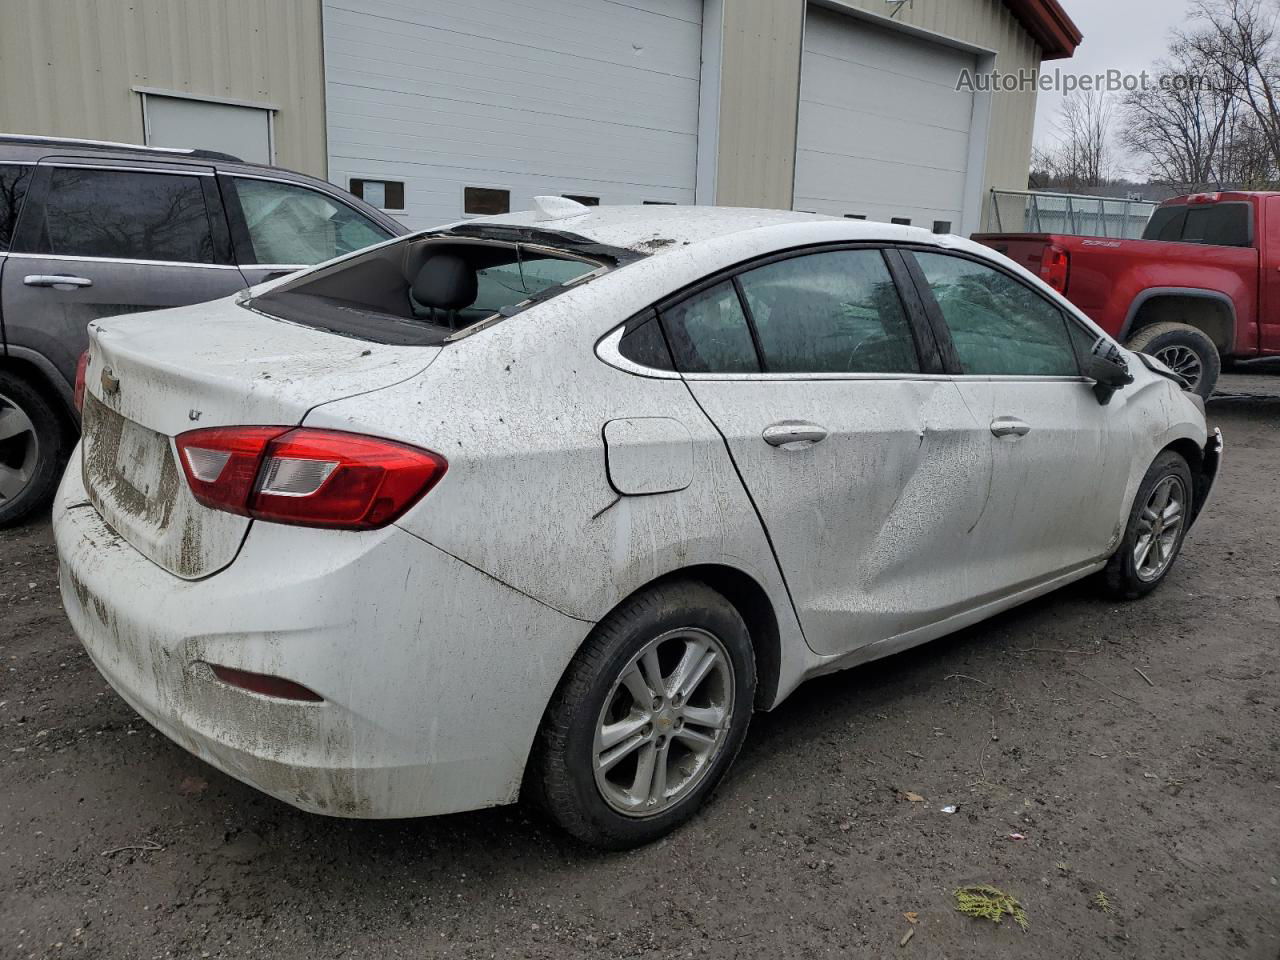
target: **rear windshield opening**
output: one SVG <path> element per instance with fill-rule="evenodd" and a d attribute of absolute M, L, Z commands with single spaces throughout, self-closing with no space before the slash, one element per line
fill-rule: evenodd
<path fill-rule="evenodd" d="M 245 306 L 277 318 L 376 342 L 399 345 L 437 345 L 484 322 L 510 316 L 605 268 L 601 262 L 544 246 L 521 243 L 419 236 L 380 248 L 285 283 L 245 302 Z"/>
<path fill-rule="evenodd" d="M 1252 247 L 1251 211 L 1249 203 L 1228 202 L 1192 205 L 1182 204 L 1159 207 L 1152 215 L 1143 234 L 1143 239 L 1241 247 Z"/>

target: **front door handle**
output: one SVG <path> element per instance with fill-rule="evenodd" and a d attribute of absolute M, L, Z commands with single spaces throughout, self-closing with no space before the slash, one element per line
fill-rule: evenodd
<path fill-rule="evenodd" d="M 1027 435 L 1031 431 L 1031 427 L 1020 419 L 1012 417 L 1001 417 L 993 420 L 990 425 L 991 432 L 995 437 L 1003 439 L 1016 440 Z"/>
<path fill-rule="evenodd" d="M 68 290 L 92 286 L 92 280 L 84 277 L 69 275 L 40 275 L 35 274 L 25 276 L 24 285 L 38 287 L 50 287 L 61 290 Z"/>
<path fill-rule="evenodd" d="M 781 421 L 765 428 L 762 434 L 764 441 L 772 446 L 787 450 L 794 450 L 818 444 L 827 438 L 829 432 L 819 425 L 803 421 Z"/>

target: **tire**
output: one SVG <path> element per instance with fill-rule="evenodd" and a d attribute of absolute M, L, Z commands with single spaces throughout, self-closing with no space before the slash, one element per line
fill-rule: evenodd
<path fill-rule="evenodd" d="M 1212 395 L 1221 374 L 1222 361 L 1216 345 L 1204 332 L 1187 324 L 1172 322 L 1161 322 L 1140 329 L 1130 339 L 1127 345 L 1133 351 L 1146 353 L 1159 359 L 1190 382 L 1193 391 L 1206 400 Z"/>
<path fill-rule="evenodd" d="M 1156 460 L 1148 471 L 1139 487 L 1120 546 L 1103 571 L 1105 590 L 1113 599 L 1134 600 L 1155 590 L 1170 572 L 1180 552 L 1187 530 L 1194 491 L 1191 471 L 1185 459 L 1175 452 L 1165 451 Z M 1158 489 L 1172 489 L 1181 505 L 1177 529 L 1169 533 L 1171 524 L 1168 518 L 1162 521 L 1163 528 L 1155 538 L 1163 553 L 1163 561 L 1156 570 L 1149 552 L 1143 565 L 1139 564 L 1139 544 L 1151 529 L 1148 510 Z"/>
<path fill-rule="evenodd" d="M 47 398 L 26 380 L 7 371 L 0 371 L 0 436 L 5 436 L 0 441 L 0 528 L 15 525 L 46 505 L 50 500 L 60 479 L 67 455 L 66 435 L 63 421 Z"/>
<path fill-rule="evenodd" d="M 634 596 L 597 625 L 568 669 L 545 714 L 526 783 L 528 794 L 556 824 L 583 842 L 603 849 L 624 850 L 657 840 L 690 819 L 729 769 L 745 738 L 753 709 L 756 678 L 754 656 L 748 629 L 735 607 L 725 597 L 700 582 L 682 580 L 659 584 Z M 633 689 L 652 695 L 655 685 L 642 654 L 656 643 L 662 696 L 641 707 Z M 687 689 L 688 701 L 680 700 L 677 680 L 698 672 L 682 669 L 687 662 L 698 666 L 708 650 L 716 654 L 711 666 Z M 607 723 L 620 741 L 597 750 L 597 731 Z M 607 757 L 623 755 L 602 775 L 596 773 L 597 752 Z M 641 766 L 652 757 L 654 774 L 645 790 Z M 708 722 L 718 707 L 728 717 L 716 727 Z"/>

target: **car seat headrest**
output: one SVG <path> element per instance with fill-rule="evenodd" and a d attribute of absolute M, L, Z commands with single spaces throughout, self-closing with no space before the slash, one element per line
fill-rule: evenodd
<path fill-rule="evenodd" d="M 457 310 L 473 305 L 477 295 L 478 284 L 476 270 L 462 257 L 447 253 L 439 253 L 429 257 L 419 269 L 411 287 L 414 300 L 423 307 L 446 310 Z"/>

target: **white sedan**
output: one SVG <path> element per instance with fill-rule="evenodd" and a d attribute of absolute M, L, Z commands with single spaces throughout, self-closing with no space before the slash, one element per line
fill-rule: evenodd
<path fill-rule="evenodd" d="M 781 212 L 664 206 L 592 208 L 545 197 L 534 212 L 477 220 L 405 237 L 219 302 L 95 322 L 83 374 L 84 437 L 63 480 L 54 513 L 64 603 L 75 630 L 110 685 L 156 728 L 215 767 L 301 809 L 345 817 L 437 815 L 533 798 L 565 829 L 593 844 L 620 849 L 657 838 L 689 818 L 728 771 L 755 711 L 772 709 L 807 679 L 922 644 L 1091 574 L 1108 595 L 1136 599 L 1164 580 L 1214 481 L 1222 442 L 1207 430 L 1202 405 L 1158 362 L 1123 350 L 1043 282 L 983 246 L 906 227 Z"/>

